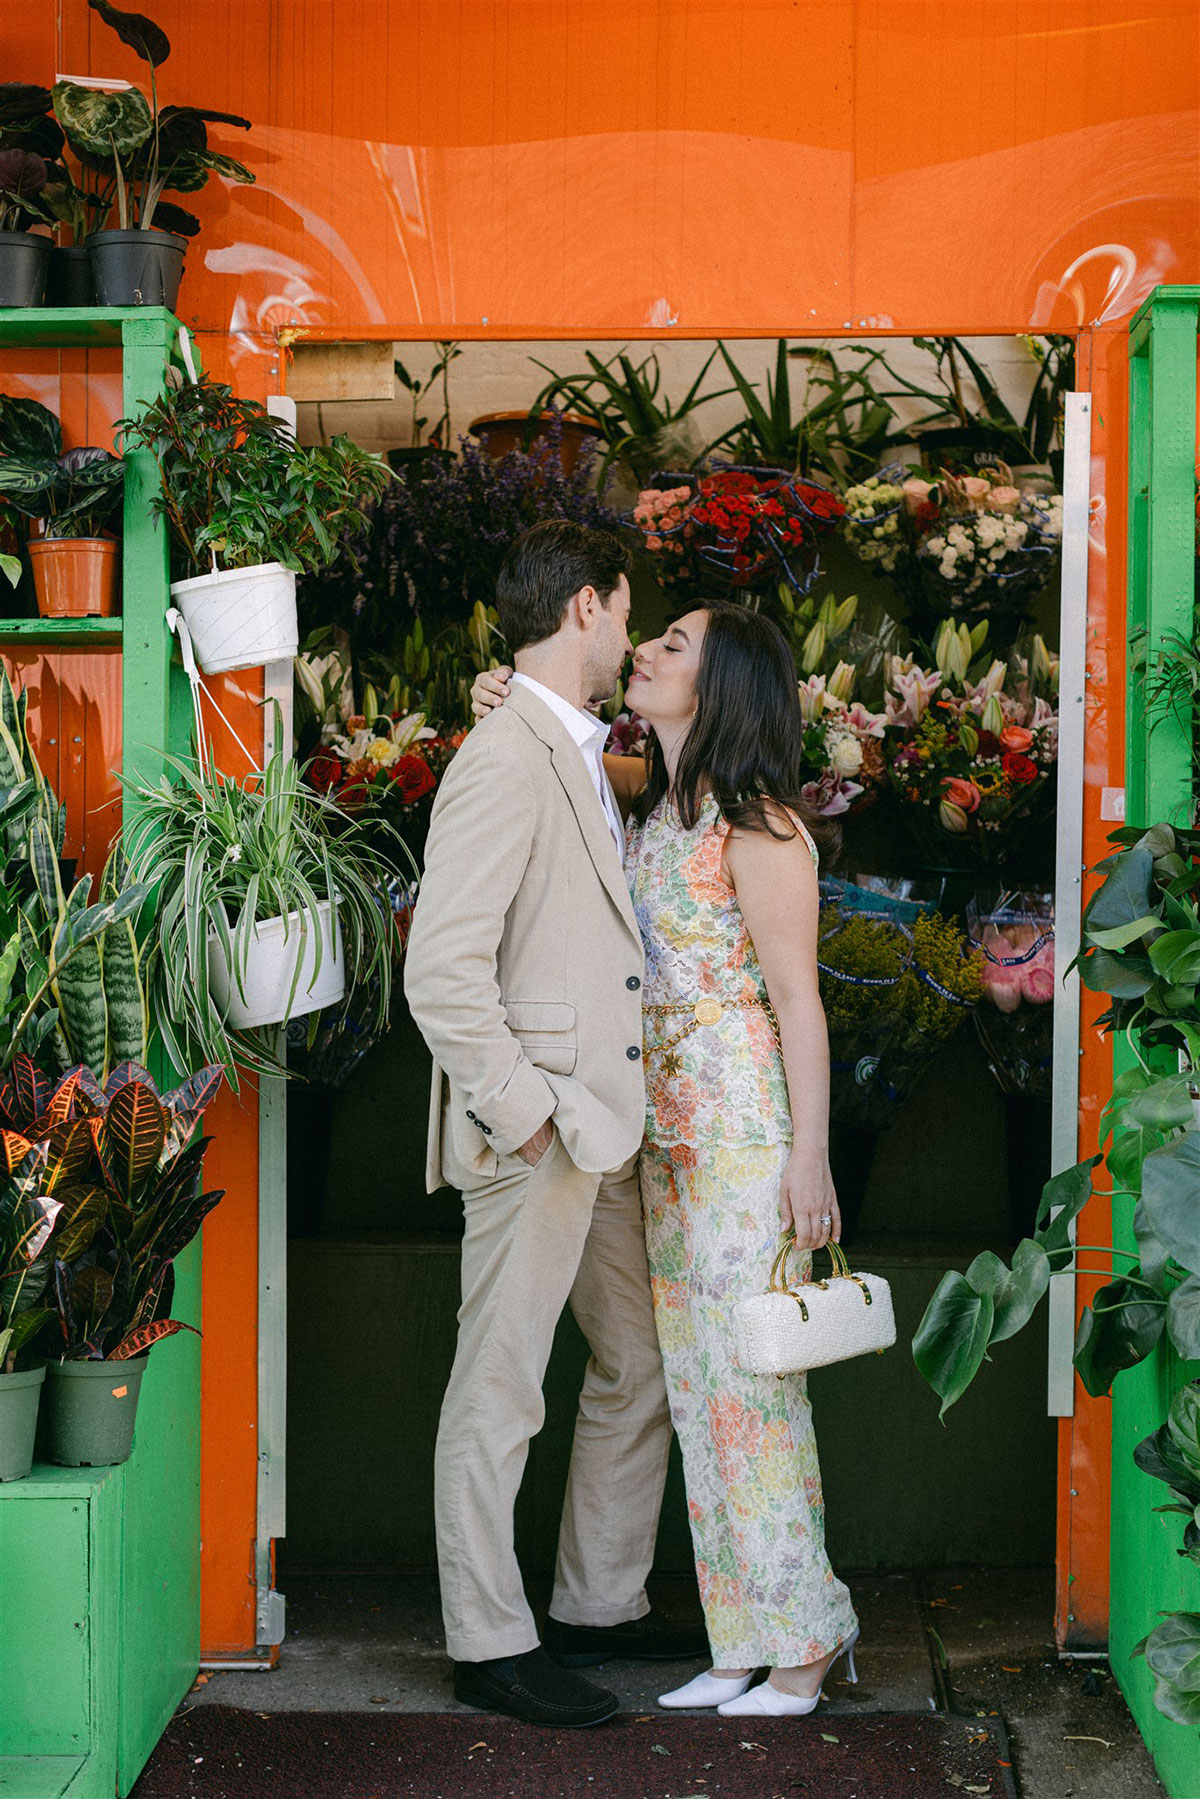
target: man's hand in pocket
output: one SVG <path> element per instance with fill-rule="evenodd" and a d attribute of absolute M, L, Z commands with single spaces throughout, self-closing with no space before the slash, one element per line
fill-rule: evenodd
<path fill-rule="evenodd" d="M 547 1119 L 527 1142 L 517 1149 L 516 1154 L 531 1166 L 535 1166 L 549 1147 L 553 1137 L 553 1127 L 551 1119 Z"/>

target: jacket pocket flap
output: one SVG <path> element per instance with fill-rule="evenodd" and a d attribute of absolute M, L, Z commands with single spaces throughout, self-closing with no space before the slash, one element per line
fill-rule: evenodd
<path fill-rule="evenodd" d="M 527 1033 L 539 1035 L 574 1032 L 576 1025 L 576 1008 L 569 1003 L 534 1000 L 511 1000 L 504 1003 L 508 1027 L 515 1033 Z"/>

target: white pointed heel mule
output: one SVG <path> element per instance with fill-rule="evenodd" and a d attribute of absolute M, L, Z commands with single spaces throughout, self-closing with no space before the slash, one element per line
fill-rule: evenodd
<path fill-rule="evenodd" d="M 823 1694 L 823 1682 L 829 1678 L 841 1656 L 846 1656 L 848 1679 L 857 1685 L 857 1674 L 854 1655 L 860 1632 L 856 1629 L 839 1648 L 822 1677 L 822 1687 L 810 1697 L 792 1694 L 771 1684 L 770 1679 L 717 1707 L 721 1716 L 808 1716 L 815 1710 Z"/>
<path fill-rule="evenodd" d="M 660 1696 L 657 1702 L 660 1707 L 667 1709 L 680 1709 L 723 1708 L 720 1702 L 730 1700 L 744 1694 L 754 1676 L 753 1672 L 741 1677 L 723 1677 L 707 1672 L 699 1675 L 681 1687 Z"/>

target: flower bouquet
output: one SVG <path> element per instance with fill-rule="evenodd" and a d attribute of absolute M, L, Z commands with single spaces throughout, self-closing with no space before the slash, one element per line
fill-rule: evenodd
<path fill-rule="evenodd" d="M 1051 1094 L 1053 1047 L 1054 941 L 1053 895 L 1046 892 L 1008 891 L 992 895 L 976 894 L 967 911 L 968 935 L 982 955 L 983 993 L 975 1012 L 976 1028 L 997 1082 L 1005 1094 L 1019 1094 L 1049 1101 Z"/>
<path fill-rule="evenodd" d="M 887 724 L 885 753 L 892 790 L 906 808 L 907 819 L 926 857 L 937 866 L 969 866 L 997 861 L 1012 850 L 1014 837 L 1045 816 L 1053 800 L 1052 775 L 1057 758 L 1058 720 L 1055 702 L 1058 663 L 1038 636 L 1028 657 L 1015 650 L 1009 664 L 995 657 L 982 673 L 972 658 L 986 636 L 986 620 L 971 632 L 946 620 L 937 636 L 933 669 L 923 668 L 911 656 L 890 658 L 885 699 Z"/>
<path fill-rule="evenodd" d="M 804 725 L 803 752 L 807 780 L 801 796 L 822 815 L 833 816 L 870 804 L 887 782 L 883 747 L 887 718 L 851 698 L 855 669 L 840 661 L 830 676 L 812 674 L 798 688 Z"/>
<path fill-rule="evenodd" d="M 943 469 L 932 479 L 894 464 L 845 491 L 844 537 L 861 560 L 878 568 L 910 599 L 921 600 L 936 612 L 1024 612 L 1053 575 L 1062 542 L 1062 496 L 1029 483 L 1018 486 L 1008 466 L 998 461 L 958 475 Z"/>
<path fill-rule="evenodd" d="M 962 1024 L 980 996 L 982 959 L 963 944 L 958 927 L 935 912 L 922 912 L 907 926 L 890 914 L 823 906 L 819 931 L 818 972 L 829 1033 L 831 1065 L 831 1119 L 835 1124 L 879 1128 L 891 1122 L 897 1105 L 909 1095 L 938 1048 Z"/>
<path fill-rule="evenodd" d="M 322 728 L 320 745 L 303 767 L 304 778 L 316 791 L 334 799 L 343 810 L 368 828 L 377 820 L 381 838 L 401 838 L 417 867 L 439 778 L 464 737 L 463 731 L 443 735 L 426 725 L 424 713 L 404 714 L 388 706 L 397 697 L 398 677 L 383 700 L 369 685 L 364 693 L 363 712 L 341 718 L 336 702 L 350 693 L 336 669 L 332 686 L 310 667 L 305 687 L 334 700 Z M 340 1087 L 381 1035 L 375 1015 L 376 983 L 362 983 L 341 1002 L 307 1018 L 295 1020 L 288 1027 L 289 1060 L 308 1080 Z M 399 874 L 381 884 L 374 898 L 386 918 L 390 918 L 393 961 L 402 959 L 416 898 L 417 882 Z"/>
<path fill-rule="evenodd" d="M 641 491 L 630 521 L 652 559 L 663 587 L 700 595 L 716 586 L 740 596 L 757 597 L 782 580 L 796 592 L 805 593 L 818 571 L 818 541 L 836 526 L 844 511 L 843 501 L 819 483 L 776 469 L 725 467 L 700 475 L 660 475 L 656 484 Z"/>

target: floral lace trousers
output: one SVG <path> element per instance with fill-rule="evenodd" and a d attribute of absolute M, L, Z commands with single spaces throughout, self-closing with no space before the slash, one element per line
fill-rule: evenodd
<path fill-rule="evenodd" d="M 643 1147 L 641 1176 L 656 1324 L 665 1367 L 673 1425 L 680 1440 L 698 1580 L 715 1667 L 799 1666 L 832 1652 L 856 1627 L 849 1591 L 830 1568 L 824 1545 L 824 1507 L 806 1377 L 749 1375 L 736 1366 L 731 1313 L 738 1300 L 765 1291 L 779 1238 L 778 1195 L 788 1144 L 732 1146 L 710 1144 Z"/>

